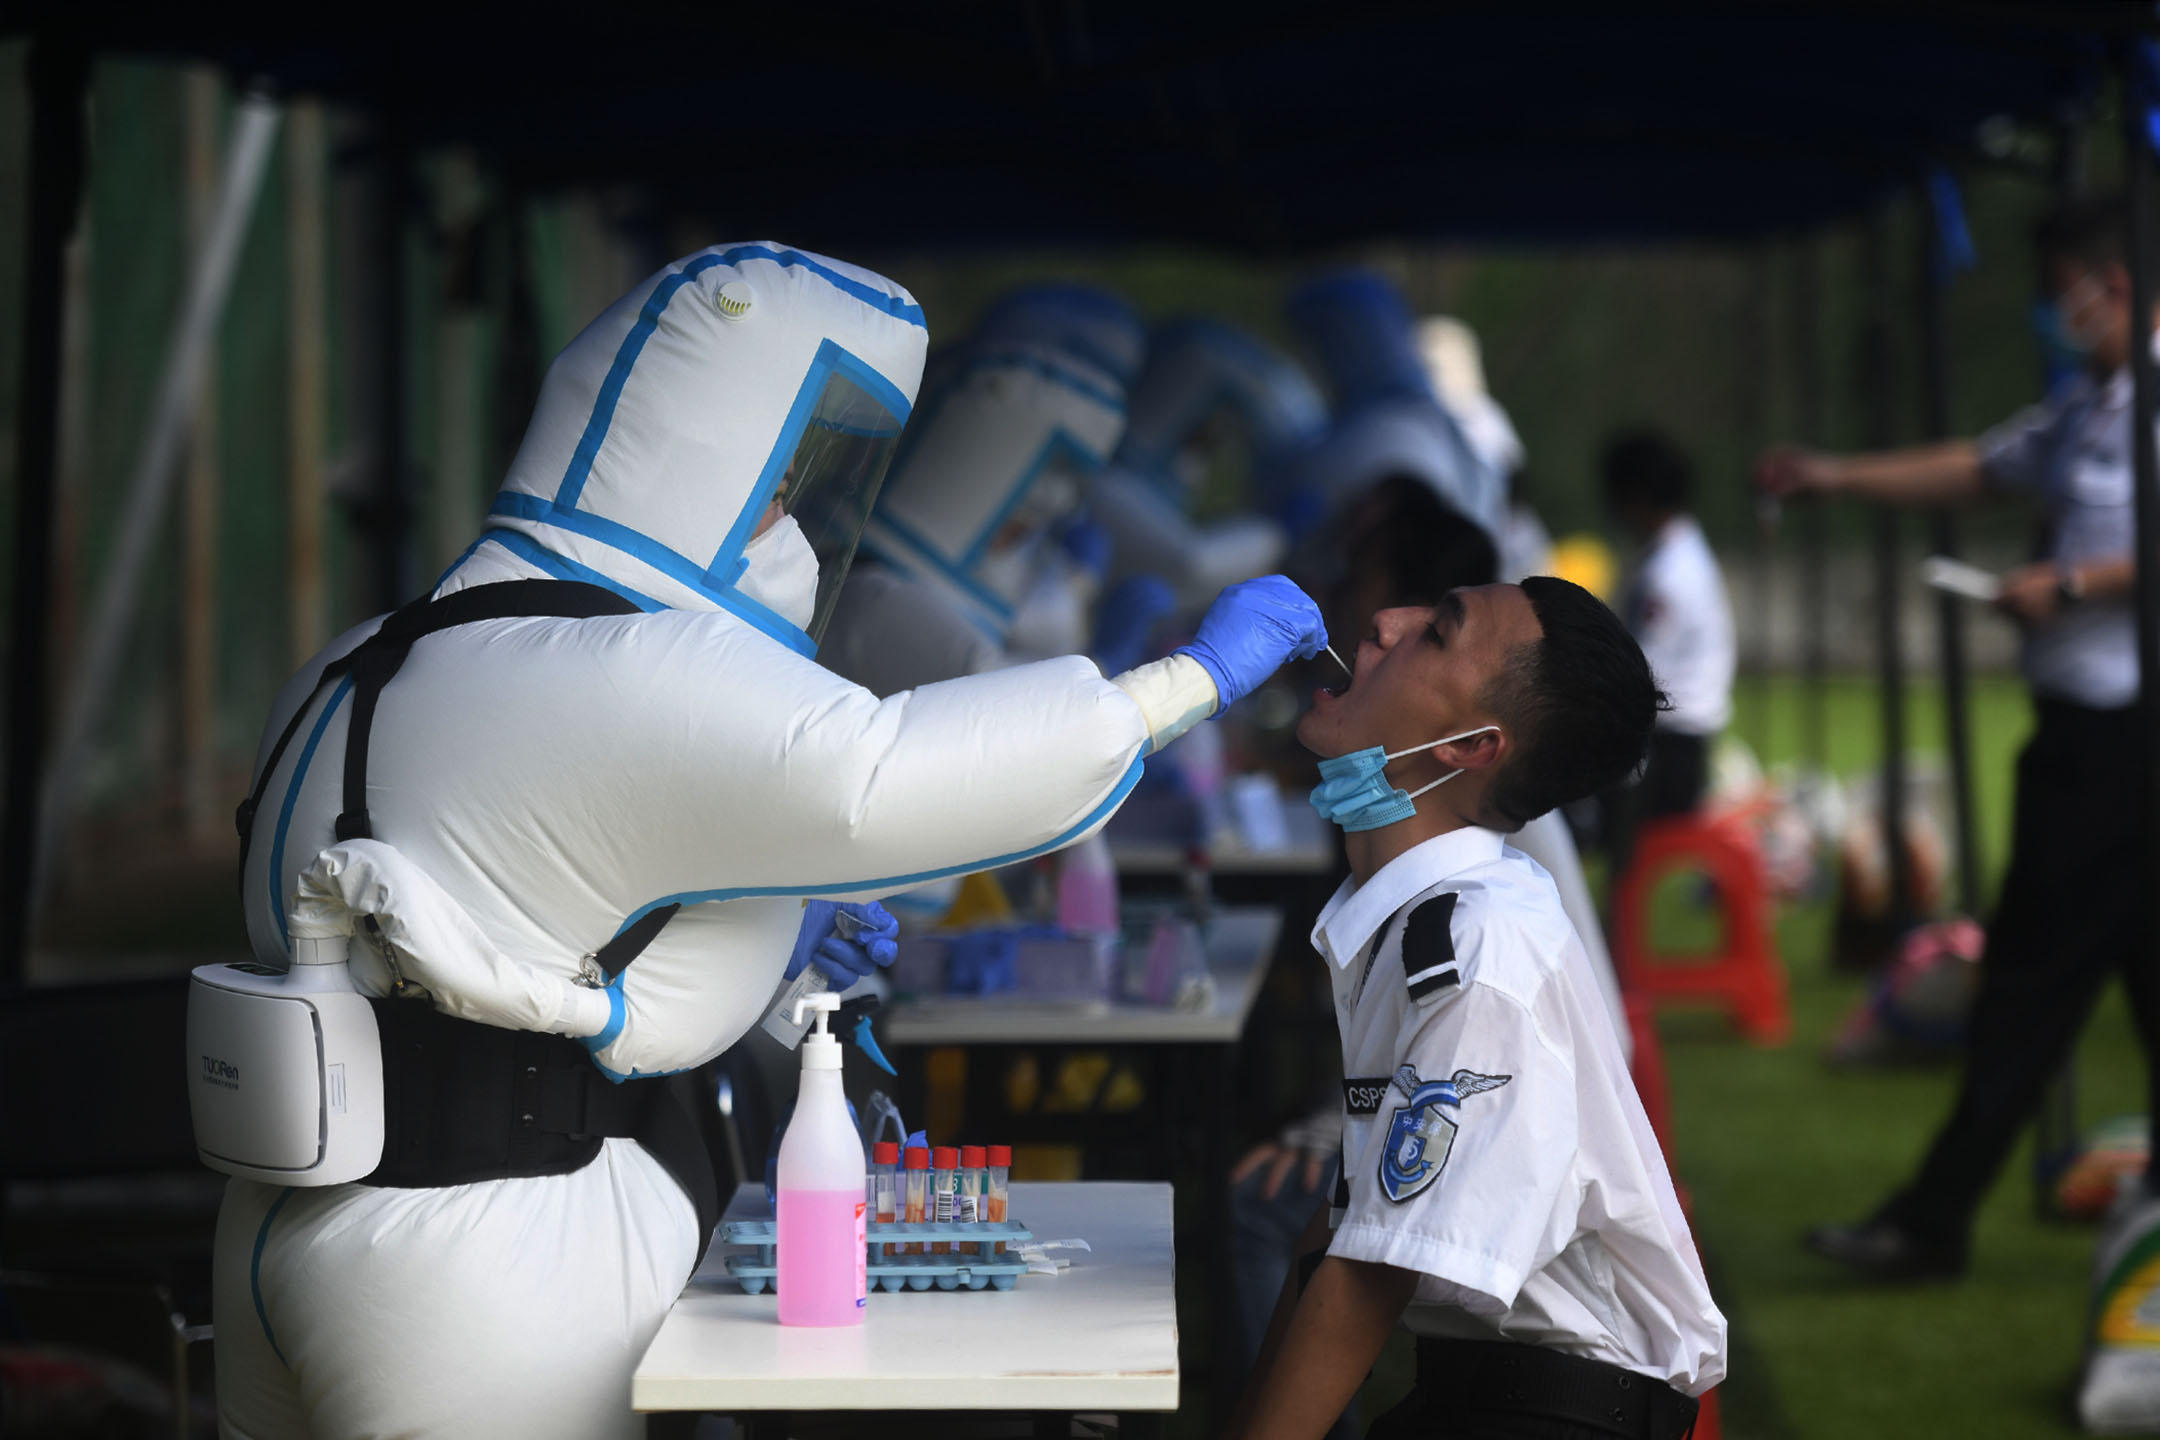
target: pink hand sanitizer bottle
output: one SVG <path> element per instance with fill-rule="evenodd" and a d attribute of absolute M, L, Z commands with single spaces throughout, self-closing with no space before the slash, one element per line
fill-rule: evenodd
<path fill-rule="evenodd" d="M 1106 841 L 1098 834 L 1062 852 L 1057 887 L 1057 918 L 1059 927 L 1070 933 L 1116 935 L 1119 931 L 1119 889 L 1114 861 Z"/>
<path fill-rule="evenodd" d="M 799 1096 L 778 1156 L 777 1249 L 778 1318 L 783 1325 L 826 1327 L 861 1324 L 867 1295 L 866 1172 L 861 1143 L 848 1114 L 841 1082 L 841 1046 L 826 1028 L 828 1015 L 839 1007 L 841 997 L 829 991 L 799 998 L 794 1018 L 800 1023 L 804 1008 L 816 1012 L 815 1028 L 803 1038 Z"/>

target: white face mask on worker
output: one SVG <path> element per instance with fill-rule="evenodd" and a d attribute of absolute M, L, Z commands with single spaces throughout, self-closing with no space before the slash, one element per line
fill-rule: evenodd
<path fill-rule="evenodd" d="M 820 570 L 816 552 L 792 515 L 783 515 L 761 534 L 752 539 L 743 552 L 747 567 L 736 585 L 740 592 L 801 630 L 807 631 L 816 611 Z"/>

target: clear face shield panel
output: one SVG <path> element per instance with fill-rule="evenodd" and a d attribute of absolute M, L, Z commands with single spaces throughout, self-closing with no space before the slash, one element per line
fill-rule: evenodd
<path fill-rule="evenodd" d="M 1196 519 L 1207 520 L 1239 513 L 1247 504 L 1250 476 L 1257 451 L 1250 415 L 1231 399 L 1223 396 L 1199 417 L 1173 460 L 1173 476 L 1183 508 Z"/>
<path fill-rule="evenodd" d="M 1079 510 L 1089 478 L 1100 462 L 1068 445 L 1059 445 L 1016 491 L 981 543 L 980 556 L 973 568 L 976 581 L 1009 607 L 1019 606 L 1040 574 L 1046 549 L 1056 525 Z"/>
<path fill-rule="evenodd" d="M 829 376 L 763 509 L 744 555 L 748 564 L 737 585 L 746 595 L 805 631 L 814 642 L 821 638 L 900 435 L 904 419 L 848 375 L 835 371 Z"/>

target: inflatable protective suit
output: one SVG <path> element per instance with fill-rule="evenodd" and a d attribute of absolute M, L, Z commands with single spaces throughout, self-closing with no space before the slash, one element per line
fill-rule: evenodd
<path fill-rule="evenodd" d="M 1017 342 L 1047 345 L 1080 360 L 1112 378 L 1121 391 L 1129 389 L 1139 377 L 1147 352 L 1147 330 L 1134 309 L 1114 292 L 1084 283 L 1066 281 L 1031 284 L 1009 291 L 988 305 L 978 320 L 972 339 L 983 343 Z"/>
<path fill-rule="evenodd" d="M 1287 542 L 1277 521 L 1257 513 L 1201 524 L 1190 517 L 1194 489 L 1185 461 L 1191 448 L 1229 441 L 1224 428 L 1241 430 L 1251 474 L 1250 497 L 1256 511 L 1273 504 L 1272 477 L 1326 429 L 1326 403 L 1300 367 L 1230 324 L 1193 317 L 1160 327 L 1151 341 L 1146 366 L 1131 396 L 1127 428 L 1113 462 L 1095 480 L 1093 514 L 1115 540 L 1113 577 L 1143 572 L 1165 578 L 1187 605 L 1203 603 L 1225 585 L 1269 571 L 1282 556 Z"/>
<path fill-rule="evenodd" d="M 416 642 L 374 714 L 364 790 L 375 843 L 335 844 L 351 681 L 318 686 L 322 669 L 376 629 L 372 621 L 341 637 L 286 686 L 269 721 L 263 755 L 297 712 L 294 738 L 260 782 L 242 883 L 255 957 L 283 964 L 292 897 L 305 871 L 309 906 L 389 913 L 388 946 L 487 943 L 486 975 L 517 969 L 520 990 L 499 1021 L 576 1036 L 620 1090 L 715 1057 L 757 1021 L 789 957 L 806 897 L 863 898 L 1053 849 L 1093 833 L 1139 777 L 1142 754 L 1213 709 L 1218 695 L 1201 667 L 1182 655 L 1111 682 L 1083 658 L 1061 659 L 878 698 L 814 662 L 815 643 L 921 377 L 925 321 L 907 293 L 877 275 L 768 242 L 705 250 L 656 273 L 596 320 L 557 357 L 484 534 L 438 583 L 438 595 L 506 580 L 575 579 L 622 596 L 635 612 L 587 619 L 502 618 L 447 629 Z M 356 1184 L 289 1190 L 235 1179 L 220 1214 L 215 1285 L 221 1422 L 227 1436 L 625 1436 L 642 1430 L 628 1406 L 628 1376 L 705 1243 L 685 1190 L 637 1139 L 610 1138 L 576 1171 L 415 1189 Z M 590 957 L 646 915 L 683 905 L 629 967 L 602 985 Z M 472 1017 L 489 1009 L 436 994 L 436 1008 Z"/>
<path fill-rule="evenodd" d="M 1054 542 L 1053 527 L 1075 513 L 1126 424 L 1123 388 L 1114 378 L 1082 359 L 1040 342 L 976 342 L 941 360 L 935 388 L 912 424 L 862 536 L 866 558 L 843 587 L 822 658 L 833 670 L 880 695 L 1008 664 L 1014 651 L 1070 653 L 1086 648 L 1085 585 L 1076 584 Z"/>

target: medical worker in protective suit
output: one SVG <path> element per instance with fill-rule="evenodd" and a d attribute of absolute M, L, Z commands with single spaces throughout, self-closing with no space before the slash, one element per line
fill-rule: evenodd
<path fill-rule="evenodd" d="M 875 274 L 768 243 L 704 250 L 648 279 L 588 327 L 551 365 L 536 413 L 480 538 L 421 604 L 344 635 L 286 686 L 271 717 L 244 823 L 244 903 L 256 958 L 280 966 L 289 940 L 355 932 L 352 966 L 383 1031 L 386 1139 L 381 1169 L 358 1183 L 292 1189 L 232 1180 L 219 1219 L 215 1292 L 221 1425 L 227 1437 L 636 1435 L 628 1377 L 710 1234 L 712 1175 L 682 1124 L 696 1119 L 674 1074 L 711 1060 L 756 1022 L 794 956 L 868 966 L 836 932 L 830 907 L 1067 845 L 1098 828 L 1138 778 L 1143 756 L 1325 640 L 1311 601 L 1275 577 L 1232 590 L 1208 613 L 1192 646 L 1113 680 L 1072 656 L 879 698 L 815 663 L 816 642 L 921 376 L 926 330 L 912 298 Z"/>
<path fill-rule="evenodd" d="M 1197 609 L 1225 585 L 1269 571 L 1281 560 L 1288 543 L 1281 520 L 1265 512 L 1275 507 L 1274 479 L 1326 431 L 1327 405 L 1301 366 L 1232 325 L 1206 317 L 1192 317 L 1163 324 L 1151 337 L 1146 364 L 1131 393 L 1126 431 L 1110 464 L 1095 478 L 1091 512 L 1113 538 L 1112 583 L 1136 574 L 1159 576 L 1182 603 Z M 1208 472 L 1226 454 L 1240 449 L 1249 512 L 1203 521 L 1192 514 Z"/>
<path fill-rule="evenodd" d="M 1088 487 L 1125 428 L 1124 388 L 1112 374 L 1047 336 L 1028 340 L 975 340 L 939 358 L 918 416 L 910 424 L 862 537 L 863 556 L 842 587 L 820 654 L 826 666 L 881 696 L 1030 659 L 1087 649 L 1094 586 L 1061 542 L 1080 517 Z"/>

